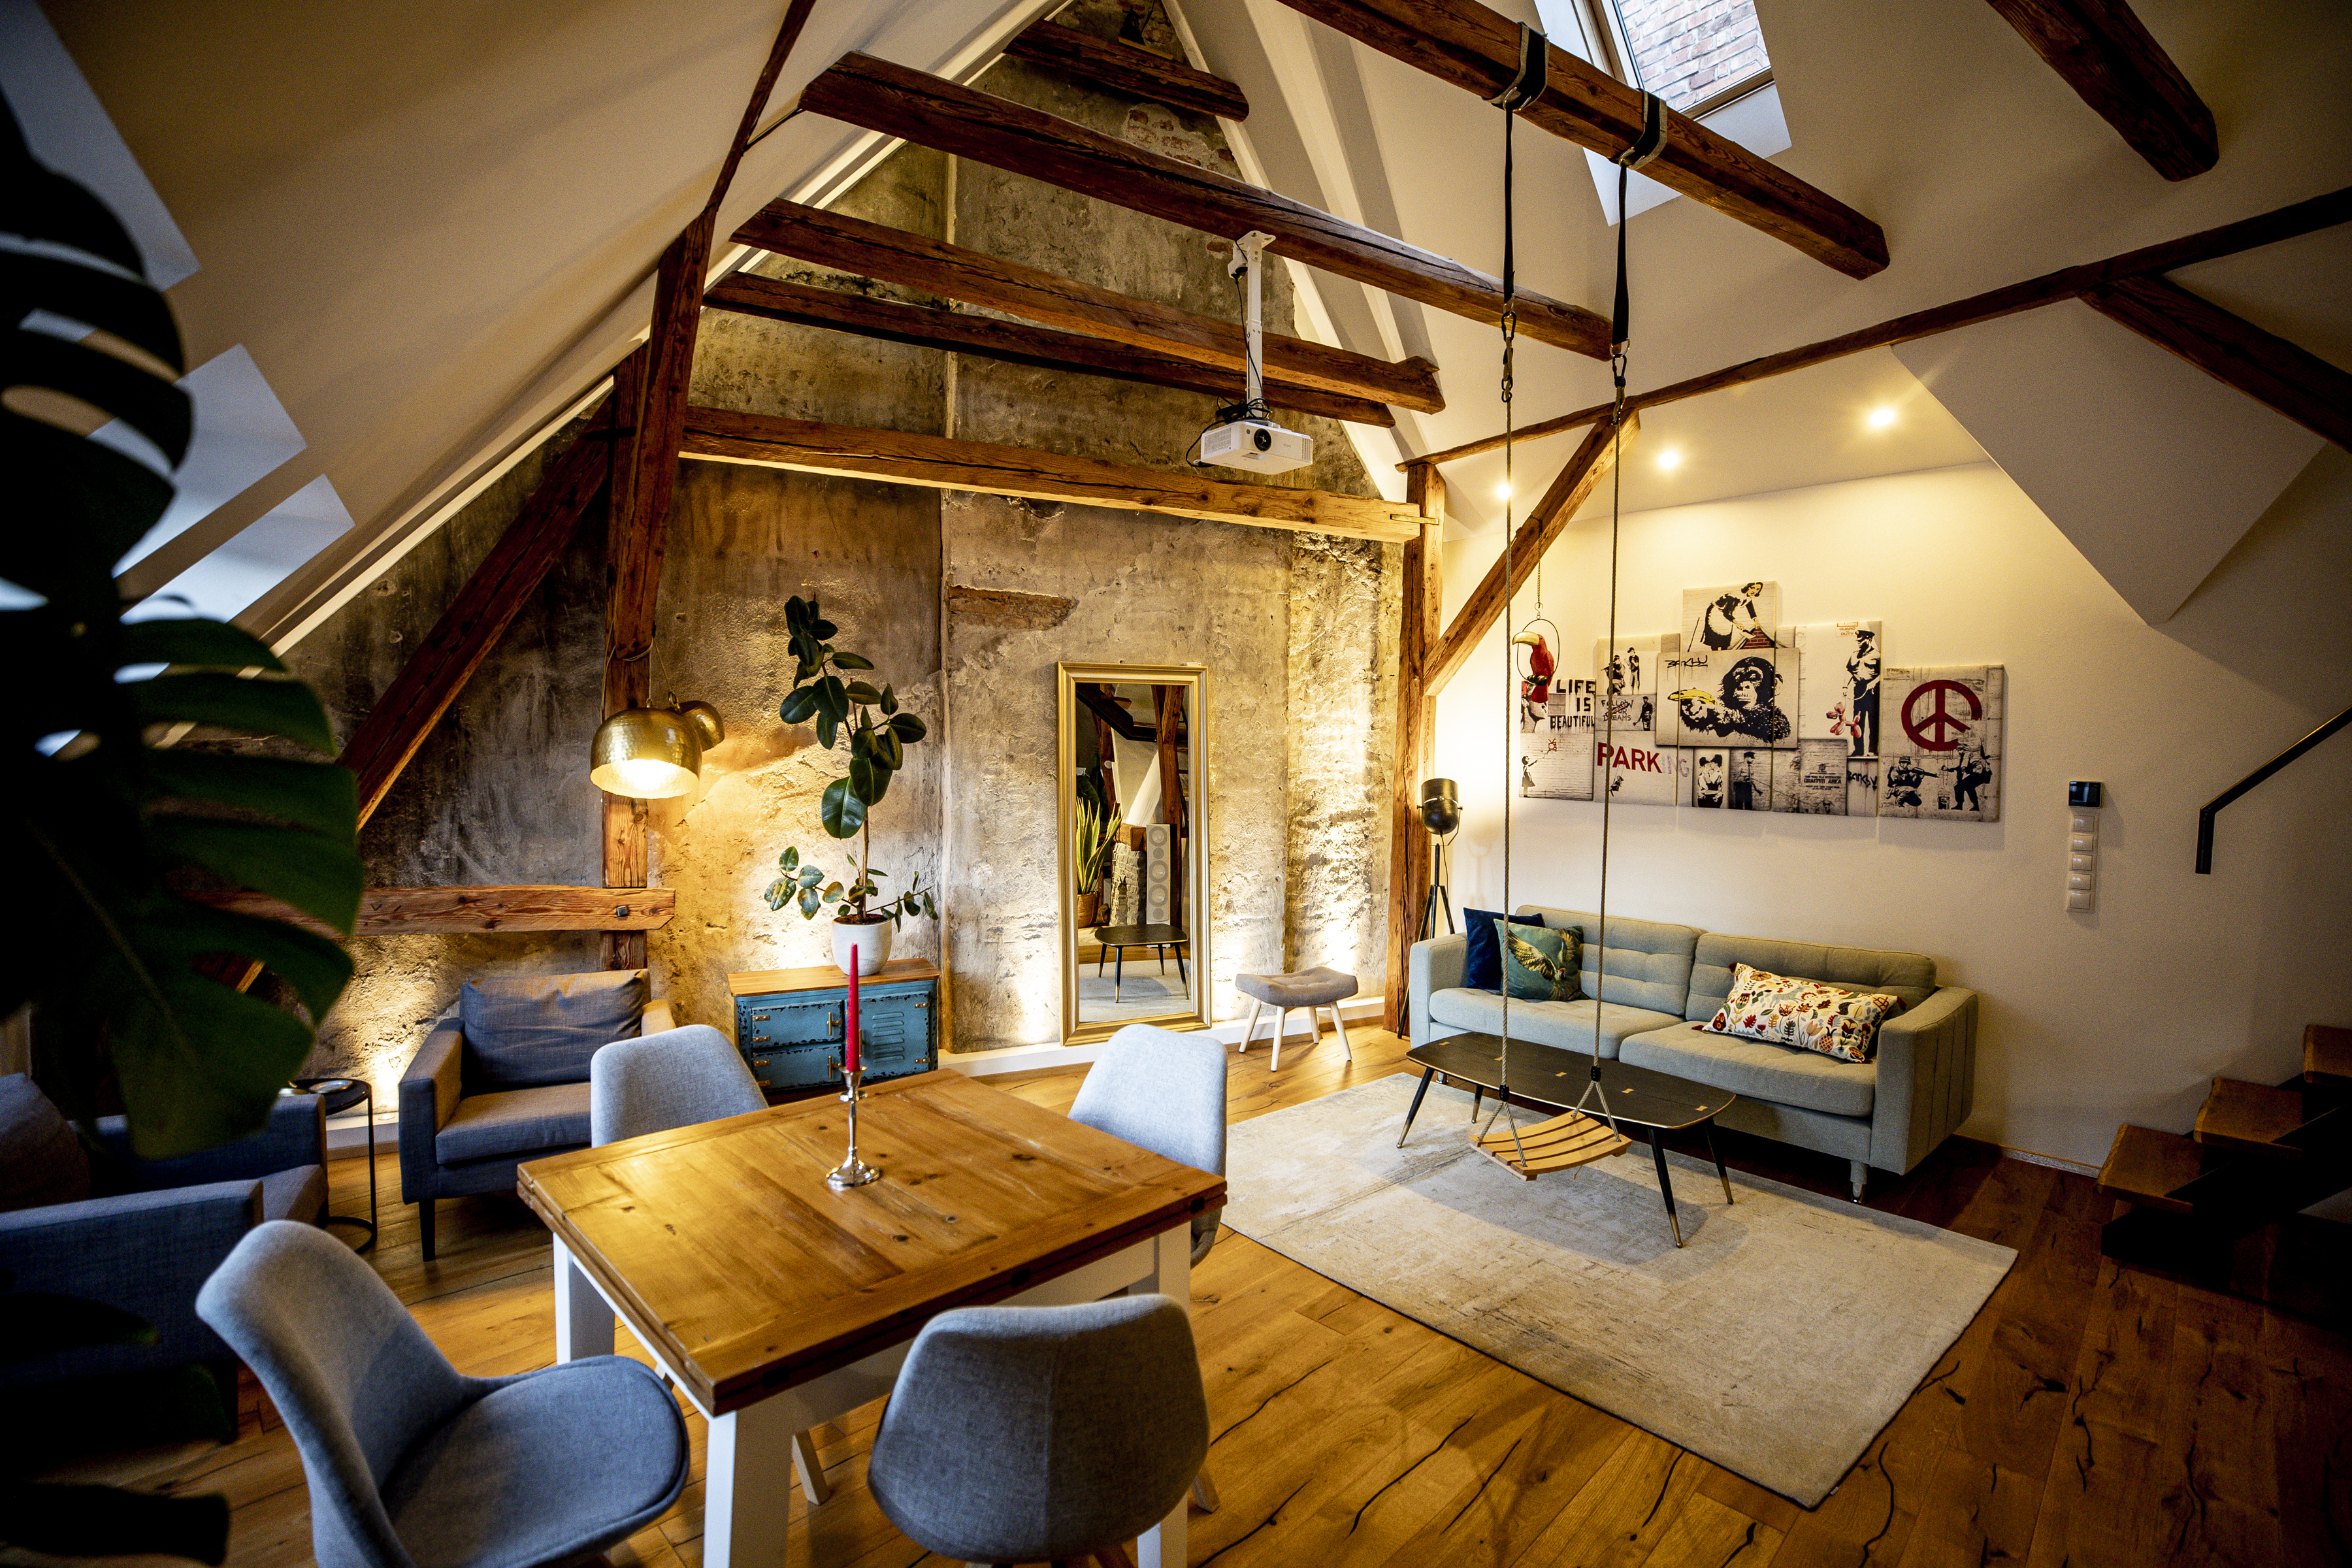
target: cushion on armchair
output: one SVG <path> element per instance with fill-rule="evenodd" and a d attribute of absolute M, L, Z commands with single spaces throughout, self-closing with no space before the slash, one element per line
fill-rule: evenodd
<path fill-rule="evenodd" d="M 649 994 L 649 972 L 641 969 L 548 976 L 516 976 L 466 983 L 458 1005 L 471 1079 L 487 1089 L 509 1089 L 586 1082 L 593 1053 L 609 1042 L 637 1037 Z"/>
<path fill-rule="evenodd" d="M 23 1073 L 0 1077 L 0 1213 L 84 1200 L 92 1194 L 89 1161 L 78 1134 L 51 1101 Z"/>

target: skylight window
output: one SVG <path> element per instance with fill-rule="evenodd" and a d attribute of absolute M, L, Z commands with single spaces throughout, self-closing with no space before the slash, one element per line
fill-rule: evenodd
<path fill-rule="evenodd" d="M 1616 75 L 1664 100 L 1668 106 L 1694 119 L 1770 82 L 1769 59 L 1752 0 L 1592 0 L 1611 36 Z"/>

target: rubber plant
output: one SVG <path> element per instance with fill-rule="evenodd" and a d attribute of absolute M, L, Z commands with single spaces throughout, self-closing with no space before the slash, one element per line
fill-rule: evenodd
<path fill-rule="evenodd" d="M 340 942 L 286 921 L 215 907 L 219 893 L 247 889 L 348 936 L 361 893 L 354 778 L 332 763 L 157 744 L 199 725 L 333 750 L 325 710 L 262 641 L 228 624 L 197 617 L 126 620 L 112 568 L 158 521 L 175 493 L 163 471 L 84 434 L 111 421 L 143 439 L 167 469 L 184 459 L 193 426 L 177 324 L 121 224 L 92 192 L 33 160 L 12 113 L 0 112 L 0 277 L 7 323 L 0 361 L 0 458 L 16 519 L 0 571 L 0 658 L 17 679 L 2 715 L 13 763 L 0 773 L 0 841 L 17 877 L 21 920 L 0 956 L 0 1016 L 33 1005 L 41 1085 L 90 1139 L 102 1090 L 118 1095 L 140 1157 L 189 1154 L 258 1131 L 353 971 Z M 0 1540 L 58 1554 L 169 1553 L 217 1563 L 226 1553 L 227 1505 L 221 1497 L 177 1498 L 0 1479 Z M 16 1290 L 0 1297 L 0 1344 L 12 1355 L 152 1336 L 152 1329 L 103 1305 Z M 242 988 L 257 965 L 278 978 L 301 1014 Z"/>
<path fill-rule="evenodd" d="M 933 889 L 922 888 L 919 876 L 895 897 L 878 903 L 878 881 L 887 876 L 870 863 L 870 816 L 905 763 L 905 749 L 924 740 L 928 728 L 919 717 L 901 709 L 893 687 L 855 678 L 876 668 L 869 658 L 832 646 L 839 627 L 823 617 L 818 601 L 793 596 L 785 606 L 789 645 L 797 661 L 793 686 L 781 703 L 780 715 L 787 724 L 813 724 L 822 747 L 831 752 L 845 741 L 849 755 L 846 772 L 828 784 L 819 800 L 819 821 L 833 839 L 858 839 L 855 864 L 847 880 L 827 879 L 823 868 L 795 847 L 786 847 L 778 858 L 780 876 L 765 889 L 764 900 L 772 911 L 796 904 L 803 918 L 813 920 L 825 907 L 835 907 L 837 922 L 898 924 L 908 916 L 938 917 Z"/>

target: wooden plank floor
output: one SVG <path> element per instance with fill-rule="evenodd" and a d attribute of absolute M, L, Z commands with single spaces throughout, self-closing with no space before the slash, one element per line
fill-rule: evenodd
<path fill-rule="evenodd" d="M 1907 1179 L 1883 1181 L 1871 1205 L 2020 1248 L 2021 1263 L 1832 1496 L 1811 1512 L 1399 1315 L 1228 1231 L 1194 1277 L 1194 1317 L 1213 1418 L 1212 1469 L 1223 1506 L 1192 1519 L 1191 1562 L 1231 1568 L 1303 1563 L 1734 1568 L 2011 1563 L 2049 1568 L 2181 1563 L 2352 1564 L 2352 1354 L 2341 1336 L 2291 1317 L 2101 1259 L 2096 1237 L 2106 1208 L 2089 1181 L 1956 1141 Z M 440 1259 L 424 1264 L 389 1153 L 379 1166 L 387 1205 L 377 1268 L 461 1369 L 488 1375 L 544 1365 L 553 1357 L 549 1239 L 519 1202 L 493 1197 L 443 1205 Z M 224 1490 L 236 1504 L 231 1564 L 277 1568 L 310 1560 L 307 1495 L 292 1444 L 247 1377 L 237 1441 L 77 1464 L 71 1476 L 177 1491 Z M 793 1489 L 794 1563 L 910 1568 L 939 1563 L 888 1527 L 862 1484 L 878 1404 L 817 1435 L 835 1499 L 813 1512 Z M 1399 1071 L 1403 1042 L 1358 1029 L 1352 1067 L 1330 1040 L 1290 1047 L 1277 1079 L 1263 1048 L 1230 1058 L 1235 1121 Z M 704 1431 L 691 1414 L 695 1479 L 668 1516 L 611 1554 L 618 1568 L 698 1565 Z M 1843 1193 L 1844 1163 L 1727 1137 L 1733 1165 L 1835 1195 Z M 996 1082 L 1041 1105 L 1066 1110 L 1084 1072 L 1074 1068 Z M 333 1167 L 334 1206 L 364 1212 L 365 1164 L 350 1159 Z"/>

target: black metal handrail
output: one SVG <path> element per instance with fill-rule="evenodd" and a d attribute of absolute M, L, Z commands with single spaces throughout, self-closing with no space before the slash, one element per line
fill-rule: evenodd
<path fill-rule="evenodd" d="M 2198 875 L 2210 874 L 2215 819 L 2219 812 L 2352 721 L 2352 706 L 2326 721 L 2268 763 L 2261 766 L 2202 807 L 2200 811 L 2196 868 Z"/>

